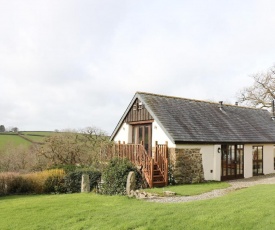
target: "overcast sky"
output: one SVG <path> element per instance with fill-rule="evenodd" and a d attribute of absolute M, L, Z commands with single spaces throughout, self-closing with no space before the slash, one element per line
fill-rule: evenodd
<path fill-rule="evenodd" d="M 235 102 L 239 90 L 253 83 L 251 74 L 266 70 L 275 63 L 275 1 L 261 0 L 257 1 L 249 0 L 199 0 L 171 0 L 167 1 L 155 0 L 43 0 L 0 0 L 0 123 L 7 127 L 15 126 L 22 130 L 35 130 L 76 129 L 95 125 L 111 134 L 136 91 L 140 91 L 205 100 Z"/>

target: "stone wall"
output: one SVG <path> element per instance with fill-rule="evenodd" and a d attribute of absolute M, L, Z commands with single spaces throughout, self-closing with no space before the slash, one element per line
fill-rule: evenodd
<path fill-rule="evenodd" d="M 202 159 L 202 154 L 200 153 L 200 149 L 179 149 L 175 148 L 177 149 L 169 149 L 169 159 L 170 163 L 171 173 L 176 184 L 198 183 L 202 182 L 204 181 L 204 177 Z"/>

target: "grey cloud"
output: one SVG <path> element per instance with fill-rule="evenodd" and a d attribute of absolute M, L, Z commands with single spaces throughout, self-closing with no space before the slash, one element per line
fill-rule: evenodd
<path fill-rule="evenodd" d="M 21 129 L 48 130 L 71 128 L 79 128 L 95 125 L 111 133 L 114 127 L 136 91 L 145 91 L 199 99 L 224 100 L 236 101 L 236 93 L 239 89 L 251 83 L 250 74 L 266 69 L 274 63 L 274 46 L 275 34 L 272 29 L 275 22 L 274 12 L 275 8 L 273 1 L 196 1 L 88 1 L 62 0 L 36 1 L 32 0 L 20 1 L 1 1 L 0 17 L 0 80 L 3 86 L 0 101 L 0 122 L 8 126 L 17 126 Z"/>

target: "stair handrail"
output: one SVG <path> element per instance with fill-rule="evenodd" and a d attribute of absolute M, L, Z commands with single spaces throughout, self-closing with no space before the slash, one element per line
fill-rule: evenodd
<path fill-rule="evenodd" d="M 165 183 L 166 187 L 168 184 L 168 145 L 167 141 L 165 144 L 158 144 L 157 140 L 155 143 L 155 161 L 157 164 L 161 173 L 163 176 Z"/>

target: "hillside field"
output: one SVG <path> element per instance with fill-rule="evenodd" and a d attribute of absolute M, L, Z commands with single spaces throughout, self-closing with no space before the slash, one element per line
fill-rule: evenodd
<path fill-rule="evenodd" d="M 22 145 L 27 147 L 34 143 L 43 143 L 45 138 L 46 137 L 53 134 L 55 132 L 43 131 L 21 131 L 23 132 L 15 133 L 0 133 L 0 149 L 8 145 L 10 145 L 17 146 Z"/>

